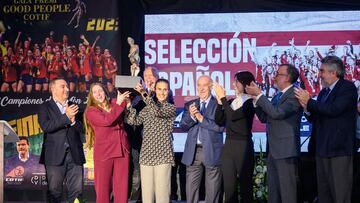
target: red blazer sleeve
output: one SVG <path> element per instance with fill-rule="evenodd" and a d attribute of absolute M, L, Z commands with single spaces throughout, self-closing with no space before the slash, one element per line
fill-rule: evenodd
<path fill-rule="evenodd" d="M 124 110 L 126 106 L 126 102 L 124 102 L 120 105 L 116 104 L 112 105 L 112 108 L 110 112 L 102 111 L 99 109 L 95 107 L 89 107 L 86 111 L 86 117 L 92 125 L 97 126 L 111 126 L 119 117 Z"/>

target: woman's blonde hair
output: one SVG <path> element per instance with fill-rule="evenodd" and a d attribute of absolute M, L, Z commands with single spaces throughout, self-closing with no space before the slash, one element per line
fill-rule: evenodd
<path fill-rule="evenodd" d="M 102 83 L 92 83 L 90 87 L 89 93 L 87 99 L 87 103 L 85 111 L 83 116 L 84 121 L 84 125 L 86 137 L 86 142 L 85 147 L 91 149 L 94 145 L 94 138 L 95 136 L 94 131 L 87 118 L 86 117 L 87 110 L 91 107 L 100 108 L 102 109 L 99 102 L 97 102 L 94 98 L 93 93 L 92 91 L 95 86 L 100 86 L 103 90 L 105 93 L 106 98 L 105 101 L 105 108 L 110 108 L 110 98 L 107 90 Z"/>

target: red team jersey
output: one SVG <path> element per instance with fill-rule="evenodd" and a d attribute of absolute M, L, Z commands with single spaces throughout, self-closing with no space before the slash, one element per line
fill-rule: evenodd
<path fill-rule="evenodd" d="M 13 65 L 10 64 L 6 66 L 4 64 L 1 68 L 2 70 L 3 78 L 4 82 L 10 83 L 11 82 L 16 82 L 17 78 L 17 74 L 16 69 Z"/>
<path fill-rule="evenodd" d="M 94 65 L 94 75 L 98 77 L 102 77 L 103 75 L 103 56 L 101 55 L 94 55 L 93 59 Z"/>
<path fill-rule="evenodd" d="M 112 79 L 112 76 L 116 73 L 109 73 L 112 71 L 116 69 L 116 61 L 111 57 L 107 58 L 106 57 L 104 61 L 105 73 L 105 77 L 108 79 Z"/>
<path fill-rule="evenodd" d="M 63 66 L 63 62 L 59 60 L 53 60 L 50 64 L 48 69 L 50 73 L 49 79 L 51 80 L 57 78 L 63 78 L 62 76 Z"/>
<path fill-rule="evenodd" d="M 89 53 L 79 53 L 78 58 L 79 58 L 80 74 L 83 75 L 91 74 L 92 72 L 90 64 L 90 60 L 92 52 L 93 52 L 91 48 Z"/>
<path fill-rule="evenodd" d="M 70 70 L 69 70 L 72 75 L 76 75 L 78 76 L 80 75 L 79 71 L 79 67 L 78 65 L 75 57 L 70 57 L 70 60 L 69 58 L 65 58 L 65 60 L 64 61 L 66 66 L 70 68 Z"/>
<path fill-rule="evenodd" d="M 44 61 L 43 57 L 37 57 L 34 62 L 34 66 L 38 67 L 39 69 L 39 75 L 38 73 L 37 78 L 47 78 L 47 70 L 46 65 Z"/>
<path fill-rule="evenodd" d="M 19 75 L 25 75 L 30 74 L 31 70 L 31 68 L 34 62 L 33 58 L 30 58 L 29 57 L 25 58 L 22 62 L 21 67 L 21 74 Z"/>

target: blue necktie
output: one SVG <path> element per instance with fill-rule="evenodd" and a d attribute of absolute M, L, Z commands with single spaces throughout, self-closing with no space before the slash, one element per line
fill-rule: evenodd
<path fill-rule="evenodd" d="M 201 103 L 200 111 L 201 115 L 205 116 L 204 115 L 206 110 L 206 102 L 204 101 L 202 102 Z"/>
<path fill-rule="evenodd" d="M 326 100 L 330 92 L 330 88 L 324 88 L 323 91 L 322 98 L 321 96 L 320 103 L 325 103 Z"/>
<path fill-rule="evenodd" d="M 281 92 L 281 91 L 277 93 L 273 98 L 271 102 L 274 106 L 276 106 L 280 100 L 281 96 L 282 96 L 283 92 Z"/>

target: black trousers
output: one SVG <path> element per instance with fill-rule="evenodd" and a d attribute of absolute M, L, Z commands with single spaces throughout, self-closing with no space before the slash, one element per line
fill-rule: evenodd
<path fill-rule="evenodd" d="M 339 157 L 330 157 L 328 158 L 316 157 L 317 180 L 318 186 L 318 197 L 319 203 L 351 203 L 351 197 L 353 178 L 353 156 L 341 156 Z"/>
<path fill-rule="evenodd" d="M 235 202 L 250 203 L 254 202 L 253 197 L 253 180 L 252 180 L 254 168 L 254 153 L 253 144 L 252 140 L 242 140 L 226 139 L 222 155 L 222 170 L 224 187 L 225 197 L 225 202 Z M 241 201 L 238 200 L 238 181 L 240 186 L 240 193 Z"/>
<path fill-rule="evenodd" d="M 360 202 L 360 152 L 356 152 L 354 155 L 354 164 L 353 169 L 354 167 L 353 174 L 353 189 L 352 198 L 352 202 Z M 360 145 L 360 141 L 358 138 L 357 140 L 359 143 Z"/>
<path fill-rule="evenodd" d="M 182 153 L 175 153 L 175 166 L 172 167 L 171 184 L 171 200 L 178 200 L 179 198 L 177 194 L 179 188 L 180 191 L 180 200 L 182 201 L 186 201 L 186 165 L 185 165 L 181 163 Z M 177 175 L 179 175 L 179 186 L 177 180 L 177 179 Z"/>
<path fill-rule="evenodd" d="M 73 202 L 77 198 L 82 202 L 83 178 L 83 165 L 79 165 L 75 164 L 72 158 L 70 151 L 65 155 L 62 165 L 57 166 L 45 165 L 47 181 L 48 183 L 48 193 L 47 191 L 48 200 L 47 201 L 51 203 L 60 203 L 62 198 L 62 194 L 63 184 L 65 180 L 67 188 L 67 198 L 69 202 Z"/>
<path fill-rule="evenodd" d="M 129 178 L 130 185 L 129 185 L 131 189 L 130 191 L 130 195 L 129 200 L 141 200 L 141 184 L 140 173 L 139 154 L 139 150 L 137 149 L 131 148 L 131 153 L 130 172 L 130 177 L 132 177 L 133 178 Z"/>

